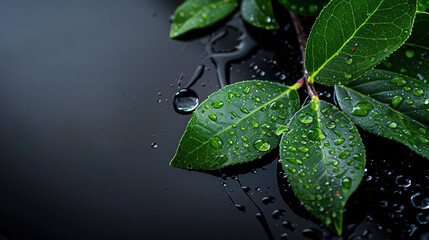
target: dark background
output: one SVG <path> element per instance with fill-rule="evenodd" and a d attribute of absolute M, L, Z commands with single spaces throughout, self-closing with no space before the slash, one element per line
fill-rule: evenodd
<path fill-rule="evenodd" d="M 277 165 L 275 152 L 254 164 L 217 173 L 193 172 L 169 167 L 168 163 L 173 156 L 190 116 L 176 113 L 171 102 L 178 88 L 178 80 L 183 73 L 185 84 L 199 64 L 205 64 L 207 70 L 193 88 L 203 100 L 218 88 L 215 65 L 204 54 L 209 34 L 203 31 L 180 40 L 169 39 L 170 16 L 182 1 L 131 0 L 117 1 L 100 0 L 48 1 L 10 1 L 0 0 L 0 239 L 268 239 L 267 234 L 255 215 L 261 211 L 274 238 L 302 239 L 337 238 L 300 207 Z M 375 239 L 428 238 L 427 225 L 418 220 L 428 216 L 428 210 L 415 209 L 410 202 L 410 196 L 415 193 L 428 194 L 428 163 L 401 145 L 363 133 L 368 153 L 368 170 L 361 186 L 348 205 L 343 239 Z M 292 84 L 301 73 L 294 31 L 284 16 L 283 29 L 275 33 L 247 29 L 262 44 L 253 54 L 229 66 L 231 82 L 254 78 L 274 80 Z M 218 43 L 217 48 L 232 48 L 239 33 L 231 31 L 228 38 Z M 399 187 L 396 180 L 399 175 L 412 181 L 411 187 Z M 332 100 L 332 93 L 321 91 L 322 97 Z M 273 197 L 273 203 L 269 205 L 261 200 L 265 197 Z M 216 32 L 224 26 L 223 22 L 210 29 Z M 240 211 L 233 204 L 245 206 L 245 211 Z M 240 183 L 250 189 L 247 196 Z"/>

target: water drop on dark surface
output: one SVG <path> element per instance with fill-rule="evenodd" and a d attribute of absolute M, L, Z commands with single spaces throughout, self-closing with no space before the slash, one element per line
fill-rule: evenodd
<path fill-rule="evenodd" d="M 237 209 L 238 210 L 241 212 L 245 212 L 246 210 L 245 206 L 244 206 L 240 204 L 234 204 L 234 205 Z"/>
<path fill-rule="evenodd" d="M 152 149 L 156 149 L 158 146 L 158 144 L 156 143 L 152 143 L 151 146 Z"/>
<path fill-rule="evenodd" d="M 278 209 L 273 211 L 272 216 L 274 219 L 280 219 L 284 214 L 285 212 L 286 214 L 286 211 L 281 209 Z"/>
<path fill-rule="evenodd" d="M 175 95 L 173 100 L 173 104 L 176 111 L 179 113 L 183 114 L 190 113 L 198 107 L 199 101 L 198 94 L 197 96 L 196 92 L 191 89 L 183 88 L 185 89 L 180 89 Z"/>
<path fill-rule="evenodd" d="M 274 203 L 275 202 L 275 198 L 270 196 L 267 196 L 262 198 L 262 203 L 266 205 L 269 205 Z"/>

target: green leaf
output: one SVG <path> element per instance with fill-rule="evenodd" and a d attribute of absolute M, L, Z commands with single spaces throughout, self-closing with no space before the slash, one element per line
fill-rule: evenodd
<path fill-rule="evenodd" d="M 427 11 L 425 10 L 429 9 L 429 0 L 419 0 L 418 3 L 418 9 L 416 10 L 421 11 Z"/>
<path fill-rule="evenodd" d="M 204 28 L 210 26 L 226 17 L 234 11 L 238 6 L 238 0 L 188 0 L 177 8 L 174 14 L 173 21 L 170 32 L 170 37 L 173 38 L 177 37 L 189 31 L 196 29 Z"/>
<path fill-rule="evenodd" d="M 310 76 L 310 82 L 314 81 L 326 85 L 345 84 L 355 79 L 384 59 L 401 46 L 410 35 L 416 12 L 416 0 L 332 0 L 323 10 L 312 28 L 308 41 L 305 59 L 305 64 Z"/>
<path fill-rule="evenodd" d="M 356 128 L 349 118 L 330 103 L 314 99 L 310 104 L 298 111 L 287 126 L 291 130 L 283 135 L 280 145 L 280 159 L 295 194 L 303 204 L 305 208 L 318 218 L 328 227 L 340 235 L 342 231 L 343 211 L 348 199 L 357 188 L 364 174 L 365 163 L 366 159 L 364 146 Z"/>
<path fill-rule="evenodd" d="M 304 16 L 314 16 L 318 14 L 329 1 L 330 0 L 305 0 L 307 1 L 299 0 L 278 0 L 284 7 L 294 12 Z"/>
<path fill-rule="evenodd" d="M 380 64 L 377 68 L 383 69 L 409 76 L 426 82 L 429 80 L 429 34 L 428 30 L 429 22 L 429 13 L 417 13 L 411 36 L 398 51 L 394 52 L 391 56 Z"/>
<path fill-rule="evenodd" d="M 244 20 L 250 24 L 256 27 L 267 29 L 278 29 L 279 27 L 274 15 L 271 1 L 263 0 L 243 0 L 241 6 L 241 13 Z"/>
<path fill-rule="evenodd" d="M 289 87 L 278 83 L 263 81 L 245 81 L 229 85 L 214 93 L 195 110 L 180 142 L 176 154 L 170 164 L 171 166 L 190 169 L 213 170 L 236 164 L 247 162 L 257 159 L 269 152 L 277 146 L 280 138 L 276 133 L 276 128 L 281 128 L 299 108 L 299 97 L 295 87 Z"/>
<path fill-rule="evenodd" d="M 429 159 L 429 143 L 428 134 L 429 128 L 426 124 L 428 123 L 429 99 L 429 94 L 428 85 L 418 80 L 390 72 L 379 70 L 371 70 L 361 78 L 345 86 L 336 86 L 335 89 L 337 99 L 342 109 L 355 123 L 371 133 L 390 139 L 394 140 L 405 145 L 417 153 Z"/>

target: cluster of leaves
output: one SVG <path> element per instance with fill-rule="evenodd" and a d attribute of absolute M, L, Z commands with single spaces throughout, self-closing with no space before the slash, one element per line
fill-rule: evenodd
<path fill-rule="evenodd" d="M 312 95 L 311 101 L 302 108 L 297 90 L 304 84 L 302 80 L 291 86 L 265 81 L 245 81 L 230 85 L 214 93 L 195 110 L 170 166 L 199 170 L 213 170 L 258 159 L 278 146 L 280 147 L 280 161 L 294 191 L 307 210 L 311 212 L 336 233 L 341 234 L 343 213 L 347 200 L 357 188 L 364 174 L 366 157 L 364 145 L 354 124 L 369 132 L 401 143 L 423 157 L 429 158 L 429 86 L 427 80 L 429 76 L 429 35 L 426 30 L 429 23 L 429 14 L 417 10 L 428 8 L 428 1 L 406 0 L 332 0 L 326 6 L 317 19 L 310 33 L 305 52 L 305 66 L 308 72 L 307 84 L 312 85 L 316 83 L 335 87 L 335 96 L 341 109 Z M 200 1 L 188 0 L 176 10 L 172 28 L 173 36 L 217 21 L 231 12 L 239 5 L 236 0 L 208 0 Z M 241 7 L 243 18 L 256 26 L 261 23 L 259 16 L 272 17 L 272 9 L 269 1 L 243 0 Z M 279 0 L 285 7 L 305 13 L 312 12 L 301 10 L 313 4 L 324 4 L 326 1 L 305 1 Z"/>

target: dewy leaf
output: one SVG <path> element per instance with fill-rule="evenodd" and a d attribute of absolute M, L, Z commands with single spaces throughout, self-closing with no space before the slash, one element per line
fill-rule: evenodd
<path fill-rule="evenodd" d="M 342 109 L 355 123 L 371 133 L 390 139 L 394 140 L 405 145 L 417 153 L 429 159 L 429 141 L 428 134 L 429 128 L 427 125 L 429 121 L 429 96 L 428 85 L 418 80 L 394 73 L 380 70 L 372 70 L 360 78 L 346 86 L 335 86 L 336 97 Z"/>
<path fill-rule="evenodd" d="M 306 49 L 305 64 L 310 76 L 310 82 L 314 81 L 326 85 L 345 84 L 355 79 L 384 59 L 401 46 L 410 35 L 416 12 L 416 0 L 332 0 L 324 9 L 316 21 L 311 31 Z"/>
<path fill-rule="evenodd" d="M 273 149 L 277 146 L 280 138 L 276 133 L 276 128 L 283 126 L 299 108 L 299 97 L 295 86 L 289 87 L 278 83 L 263 81 L 247 81 L 229 85 L 214 93 L 195 110 L 178 147 L 176 154 L 170 164 L 171 166 L 190 169 L 213 170 L 236 164 L 252 161 L 259 158 Z"/>
<path fill-rule="evenodd" d="M 381 63 L 377 68 L 383 69 L 409 76 L 420 80 L 426 83 L 429 79 L 429 30 L 428 32 L 429 24 L 429 13 L 417 13 L 411 36 L 398 51 L 394 52 L 391 56 Z"/>
<path fill-rule="evenodd" d="M 238 0 L 188 0 L 177 8 L 174 14 L 170 32 L 170 37 L 173 38 L 177 37 L 189 31 L 210 26 L 224 18 L 233 12 L 238 6 Z"/>
<path fill-rule="evenodd" d="M 330 0 L 305 0 L 307 1 L 299 0 L 278 0 L 284 7 L 292 11 L 301 15 L 308 16 L 313 16 L 318 14 L 329 1 Z"/>
<path fill-rule="evenodd" d="M 263 0 L 243 0 L 241 4 L 241 13 L 244 20 L 250 24 L 256 27 L 267 29 L 278 29 L 279 25 L 276 20 L 273 12 L 272 5 L 271 1 Z"/>
<path fill-rule="evenodd" d="M 280 159 L 295 194 L 303 204 L 305 208 L 317 217 L 328 227 L 340 235 L 342 231 L 343 211 L 348 199 L 357 188 L 364 174 L 365 163 L 366 159 L 364 146 L 355 126 L 348 117 L 341 112 L 332 104 L 314 99 L 310 104 L 298 111 L 287 126 L 291 130 L 284 134 L 280 144 Z"/>

